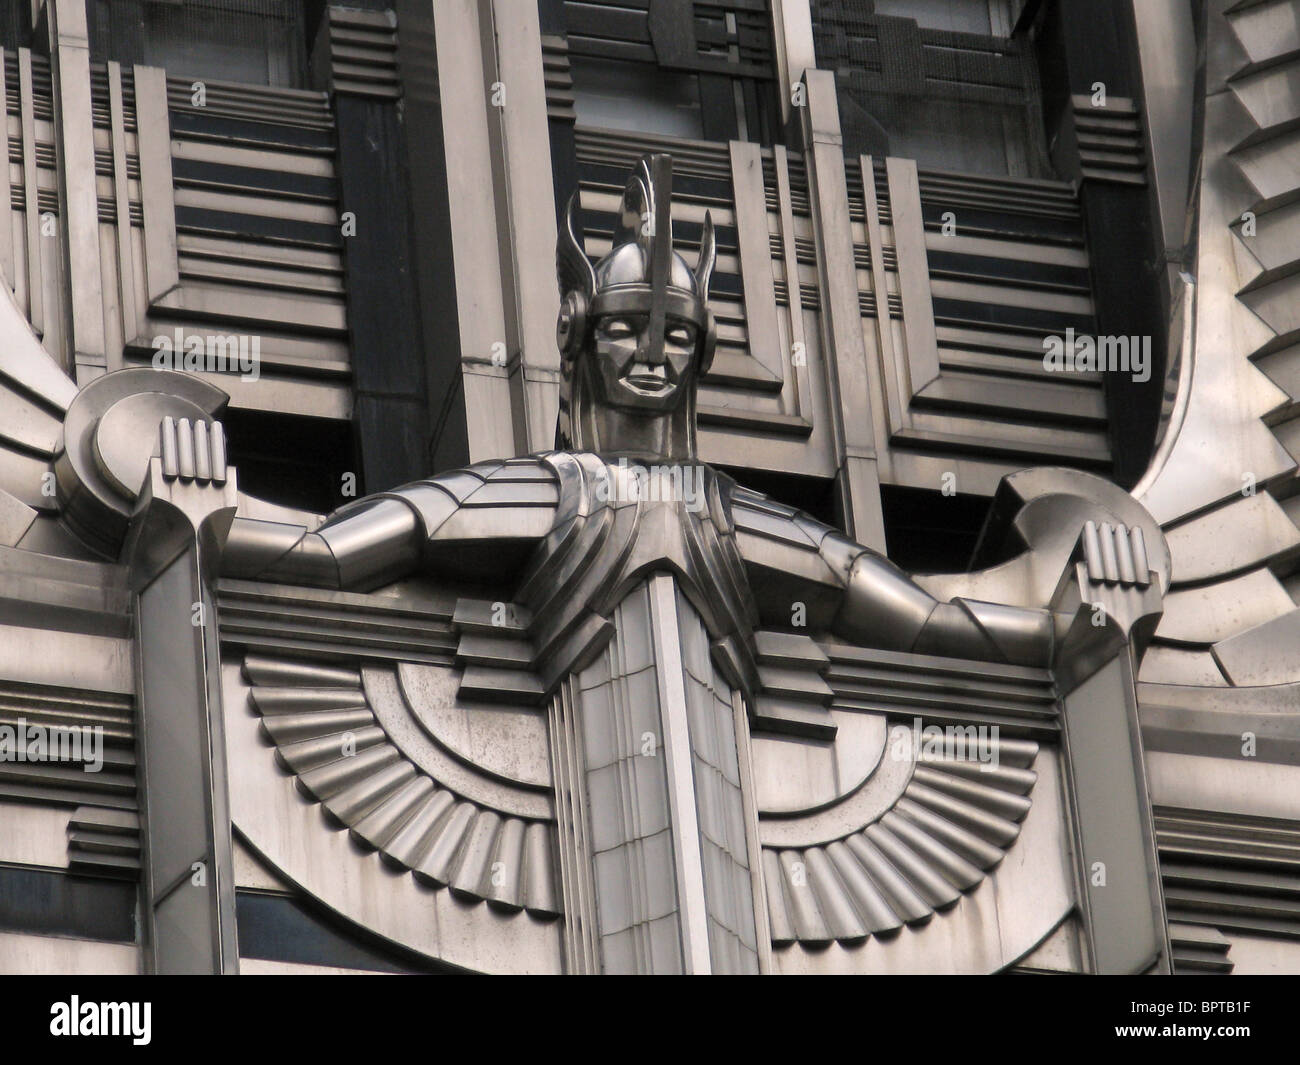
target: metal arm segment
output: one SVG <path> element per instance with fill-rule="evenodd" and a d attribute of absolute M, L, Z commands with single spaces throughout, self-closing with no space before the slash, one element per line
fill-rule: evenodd
<path fill-rule="evenodd" d="M 907 652 L 1005 662 L 1013 665 L 1045 667 L 1051 664 L 1055 641 L 1055 621 L 1049 610 L 1003 605 L 959 598 L 943 603 L 918 586 L 905 572 L 889 560 L 834 532 L 821 541 L 822 556 L 835 573 L 844 575 L 842 604 L 832 626 L 834 633 L 857 644 Z"/>

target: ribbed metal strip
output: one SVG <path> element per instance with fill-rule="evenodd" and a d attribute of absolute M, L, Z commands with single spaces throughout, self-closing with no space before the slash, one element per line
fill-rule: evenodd
<path fill-rule="evenodd" d="M 398 75 L 397 40 L 397 21 L 393 11 L 368 11 L 331 5 L 327 9 L 331 78 L 333 90 L 351 95 L 391 100 L 400 98 L 402 91 Z"/>
<path fill-rule="evenodd" d="M 548 118 L 573 123 L 576 119 L 575 98 L 567 40 L 561 35 L 543 34 L 541 39 L 544 83 L 546 95 Z"/>
<path fill-rule="evenodd" d="M 44 729 L 99 729 L 102 742 L 98 750 L 103 765 L 98 772 L 87 772 L 84 762 L 56 761 L 19 762 L 11 760 L 0 761 L 0 797 L 77 808 L 68 828 L 69 866 L 81 874 L 133 879 L 138 875 L 139 861 L 134 701 L 129 695 L 67 690 L 47 686 L 2 682 L 0 686 L 0 725 L 13 728 L 35 726 Z"/>
<path fill-rule="evenodd" d="M 1161 871 L 1169 914 L 1201 924 L 1300 938 L 1300 827 L 1293 821 L 1159 807 L 1154 810 Z"/>
<path fill-rule="evenodd" d="M 218 612 L 223 646 L 246 649 L 253 658 L 302 659 L 306 656 L 325 662 L 364 659 L 391 661 L 395 658 L 413 662 L 452 665 L 458 641 L 449 615 L 436 612 L 382 609 L 352 594 L 314 594 L 310 591 L 244 581 L 224 580 L 219 585 Z M 320 686 L 319 680 L 304 680 L 307 686 Z"/>
<path fill-rule="evenodd" d="M 1076 138 L 1078 145 L 1082 176 L 1087 179 L 1124 184 L 1145 185 L 1147 162 L 1144 130 L 1141 118 L 1128 98 L 1108 97 L 1104 106 L 1095 106 L 1087 94 L 1072 97 Z"/>
<path fill-rule="evenodd" d="M 67 831 L 69 871 L 76 874 L 102 876 L 133 880 L 138 877 L 140 868 L 140 828 L 138 814 L 133 811 L 117 810 L 91 806 L 79 806 L 70 819 Z"/>
<path fill-rule="evenodd" d="M 168 104 L 172 110 L 196 113 L 203 116 L 247 119 L 327 130 L 333 130 L 333 117 L 328 94 L 322 92 L 201 79 L 204 90 L 204 107 L 195 107 L 193 101 L 196 79 L 170 75 L 167 79 Z"/>
<path fill-rule="evenodd" d="M 1226 975 L 1234 969 L 1234 963 L 1228 957 L 1231 946 L 1231 941 L 1214 927 L 1172 921 L 1168 927 L 1172 951 L 1173 968 L 1176 975 L 1199 974 L 1211 974 Z"/>

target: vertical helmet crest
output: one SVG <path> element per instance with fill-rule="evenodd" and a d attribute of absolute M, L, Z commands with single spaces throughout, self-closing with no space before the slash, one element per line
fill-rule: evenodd
<path fill-rule="evenodd" d="M 707 305 L 708 289 L 716 258 L 716 240 L 711 215 L 706 212 L 696 267 L 692 271 L 672 246 L 672 159 L 665 152 L 644 155 L 626 183 L 610 252 L 594 265 L 583 248 L 577 191 L 571 196 L 561 221 L 557 246 L 557 269 L 562 301 L 557 331 L 558 344 L 568 360 L 585 344 L 594 304 L 632 306 L 634 290 L 643 296 L 643 309 L 660 327 L 651 334 L 661 333 L 664 316 L 668 313 L 696 322 L 700 329 L 700 371 L 706 370 L 712 355 L 714 327 Z M 617 302 L 609 299 L 615 290 L 623 290 Z"/>

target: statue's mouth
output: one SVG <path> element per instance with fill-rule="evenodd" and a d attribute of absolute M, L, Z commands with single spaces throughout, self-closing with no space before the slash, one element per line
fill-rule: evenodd
<path fill-rule="evenodd" d="M 641 392 L 653 395 L 661 393 L 668 390 L 672 384 L 666 371 L 663 367 L 652 367 L 642 364 L 633 367 L 622 379 L 624 383 Z"/>

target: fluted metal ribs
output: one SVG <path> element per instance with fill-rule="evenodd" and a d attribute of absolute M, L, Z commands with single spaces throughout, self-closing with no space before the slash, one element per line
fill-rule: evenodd
<path fill-rule="evenodd" d="M 1038 775 L 1030 768 L 1038 753 L 1038 744 L 1027 741 L 994 741 L 999 756 L 995 767 L 954 758 L 921 758 L 899 800 L 876 821 L 841 839 L 805 849 L 764 849 L 763 862 L 773 943 L 854 942 L 926 921 L 937 911 L 955 904 L 963 893 L 971 890 L 998 864 L 1017 837 L 1031 804 L 1029 796 Z"/>
<path fill-rule="evenodd" d="M 467 800 L 446 789 L 408 760 L 380 727 L 367 702 L 358 670 L 249 655 L 244 660 L 244 675 L 251 684 L 251 704 L 261 718 L 261 731 L 276 746 L 276 761 L 291 774 L 303 795 L 316 802 L 362 846 L 379 851 L 388 863 L 410 871 L 423 884 L 448 890 L 465 901 L 485 901 L 494 908 L 552 918 L 560 913 L 552 872 L 551 844 L 552 824 L 510 817 Z"/>

